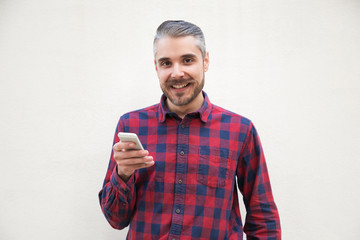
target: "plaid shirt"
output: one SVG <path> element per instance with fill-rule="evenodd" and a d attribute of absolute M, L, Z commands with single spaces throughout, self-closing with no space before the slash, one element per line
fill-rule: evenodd
<path fill-rule="evenodd" d="M 156 165 L 135 171 L 127 183 L 123 182 L 117 174 L 116 164 L 112 154 L 102 189 L 99 194 L 101 208 L 110 225 L 118 230 L 130 225 L 127 239 L 243 239 L 243 230 L 249 239 L 281 239 L 280 223 L 277 208 L 274 202 L 262 147 L 257 133 L 252 122 L 243 117 L 211 104 L 204 91 L 205 100 L 203 105 L 198 111 L 188 114 L 182 119 L 167 109 L 164 95 L 159 104 L 123 115 L 120 119 L 115 134 L 114 143 L 119 141 L 117 135 L 120 131 L 137 133 L 144 147 L 154 159 Z M 243 229 L 239 208 L 236 181 L 243 197 L 247 212 L 245 224 Z"/>

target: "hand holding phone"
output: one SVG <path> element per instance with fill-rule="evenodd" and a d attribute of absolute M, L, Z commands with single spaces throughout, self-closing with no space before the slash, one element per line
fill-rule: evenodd
<path fill-rule="evenodd" d="M 121 132 L 119 132 L 118 135 L 119 139 L 123 142 L 134 142 L 135 144 L 135 145 L 134 149 L 137 150 L 144 150 L 144 149 L 138 137 L 135 133 Z"/>
<path fill-rule="evenodd" d="M 118 135 L 120 141 L 113 146 L 113 157 L 117 164 L 117 171 L 119 176 L 126 182 L 137 169 L 150 167 L 155 164 L 152 156 L 149 156 L 149 152 L 144 149 L 140 141 L 135 133 L 131 133 L 119 132 Z M 130 142 L 135 144 L 135 146 L 130 146 Z"/>

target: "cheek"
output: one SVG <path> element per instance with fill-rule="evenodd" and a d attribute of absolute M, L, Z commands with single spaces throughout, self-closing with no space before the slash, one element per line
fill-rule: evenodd
<path fill-rule="evenodd" d="M 164 82 L 170 77 L 171 73 L 170 71 L 166 70 L 161 70 L 157 71 L 157 73 L 158 77 L 160 81 L 160 82 Z"/>
<path fill-rule="evenodd" d="M 160 84 L 164 84 L 165 83 L 167 78 L 166 79 L 166 74 L 163 72 L 159 72 L 157 73 Z"/>
<path fill-rule="evenodd" d="M 201 71 L 194 71 L 190 73 L 189 73 L 192 78 L 196 80 L 198 80 L 202 78 L 203 74 Z"/>
<path fill-rule="evenodd" d="M 203 73 L 204 69 L 202 66 L 198 65 L 194 66 L 193 68 L 189 69 L 189 74 L 191 74 L 193 76 L 201 77 Z"/>
<path fill-rule="evenodd" d="M 156 72 L 157 75 L 159 79 L 160 79 L 162 75 L 161 71 L 157 69 Z"/>

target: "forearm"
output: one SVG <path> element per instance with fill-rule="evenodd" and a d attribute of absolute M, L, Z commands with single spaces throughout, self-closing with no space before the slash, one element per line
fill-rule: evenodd
<path fill-rule="evenodd" d="M 262 240 L 281 240 L 281 231 L 279 215 L 276 205 L 273 198 L 271 186 L 263 151 L 258 135 L 254 126 L 251 126 L 249 133 L 248 131 L 247 139 L 242 150 L 241 156 L 239 160 L 238 173 L 238 181 L 240 190 L 244 197 L 244 201 L 247 212 L 244 229 L 248 240 L 256 239 Z"/>
<path fill-rule="evenodd" d="M 280 220 L 277 207 L 275 203 L 273 198 L 271 186 L 268 174 L 266 165 L 263 160 L 261 165 L 260 163 L 254 182 L 247 182 L 247 186 L 248 186 L 244 199 L 247 212 L 245 222 L 244 231 L 246 234 L 248 240 L 266 240 L 270 239 L 275 240 L 281 240 L 281 231 Z"/>
<path fill-rule="evenodd" d="M 245 222 L 244 231 L 246 234 L 248 240 L 270 240 L 268 239 L 277 240 L 281 240 L 281 231 L 279 215 L 275 204 L 272 200 L 271 202 L 262 203 L 258 203 L 251 206 L 247 207 L 247 213 Z"/>
<path fill-rule="evenodd" d="M 134 180 L 132 176 L 127 183 L 123 182 L 118 175 L 117 176 L 116 167 L 110 176 L 109 181 L 105 182 L 103 188 L 99 194 L 99 199 L 102 211 L 110 225 L 114 228 L 118 229 L 122 229 L 127 227 L 133 214 L 133 211 L 135 207 L 135 203 L 136 199 L 135 194 Z"/>

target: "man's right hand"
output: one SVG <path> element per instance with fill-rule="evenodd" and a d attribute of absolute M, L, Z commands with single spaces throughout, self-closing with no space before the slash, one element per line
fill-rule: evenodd
<path fill-rule="evenodd" d="M 131 142 L 122 142 L 120 141 L 113 146 L 113 156 L 117 164 L 117 171 L 119 175 L 126 183 L 136 169 L 145 168 L 149 167 L 154 165 L 153 156 L 148 156 L 149 152 L 146 150 L 133 150 L 135 143 Z"/>

